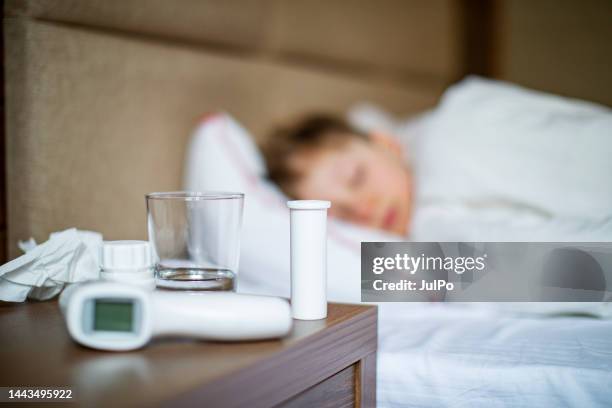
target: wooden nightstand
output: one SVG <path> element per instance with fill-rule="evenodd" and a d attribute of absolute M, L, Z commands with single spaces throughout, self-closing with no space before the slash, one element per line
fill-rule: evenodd
<path fill-rule="evenodd" d="M 330 304 L 328 318 L 320 321 L 296 321 L 291 335 L 281 340 L 234 344 L 177 340 L 160 340 L 139 351 L 118 353 L 90 350 L 75 344 L 68 335 L 56 301 L 38 303 L 12 304 L 0 303 L 0 386 L 51 386 L 71 388 L 77 401 L 68 406 L 149 406 L 154 405 L 220 407 L 346 407 L 351 406 L 374 407 L 376 398 L 377 309 L 372 306 Z"/>

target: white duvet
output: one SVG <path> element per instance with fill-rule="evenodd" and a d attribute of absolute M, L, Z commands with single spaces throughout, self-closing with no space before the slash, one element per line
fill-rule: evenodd
<path fill-rule="evenodd" d="M 423 241 L 612 241 L 612 113 L 607 108 L 528 91 L 513 86 L 471 78 L 448 91 L 437 109 L 419 121 L 399 123 L 386 120 L 385 126 L 404 137 L 416 172 L 418 201 L 411 227 L 411 239 Z M 611 406 L 612 398 L 612 320 L 572 317 L 543 317 L 552 312 L 584 311 L 603 316 L 611 311 L 604 304 L 556 307 L 525 304 L 520 309 L 491 304 L 381 304 L 379 314 L 378 401 L 382 407 L 470 407 L 523 406 L 527 407 L 588 406 Z M 195 134 L 187 156 L 185 187 L 191 190 L 219 189 L 244 191 L 246 195 L 239 291 L 287 296 L 289 292 L 288 219 L 283 195 L 263 179 L 263 162 L 245 131 L 226 115 L 208 118 Z M 328 248 L 328 298 L 333 301 L 360 302 L 360 241 L 392 240 L 399 238 L 330 221 Z"/>

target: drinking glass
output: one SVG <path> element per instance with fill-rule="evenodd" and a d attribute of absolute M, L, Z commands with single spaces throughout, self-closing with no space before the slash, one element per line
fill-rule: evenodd
<path fill-rule="evenodd" d="M 155 271 L 157 287 L 168 289 L 234 291 L 239 262 L 240 240 L 244 194 L 231 192 L 159 192 L 146 194 L 148 234 L 156 258 Z"/>

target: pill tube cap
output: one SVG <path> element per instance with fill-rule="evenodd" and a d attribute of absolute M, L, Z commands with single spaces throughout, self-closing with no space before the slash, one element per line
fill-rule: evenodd
<path fill-rule="evenodd" d="M 327 209 L 331 207 L 331 202 L 322 200 L 294 200 L 289 202 L 288 200 L 287 205 L 289 209 L 302 210 L 322 210 Z"/>

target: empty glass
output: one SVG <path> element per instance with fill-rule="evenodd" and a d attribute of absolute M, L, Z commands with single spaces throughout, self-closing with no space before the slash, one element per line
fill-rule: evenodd
<path fill-rule="evenodd" d="M 240 240 L 244 194 L 228 192 L 164 192 L 146 194 L 149 239 L 156 255 L 155 273 L 157 287 L 172 289 L 233 291 L 235 287 L 235 280 L 239 262 Z"/>

